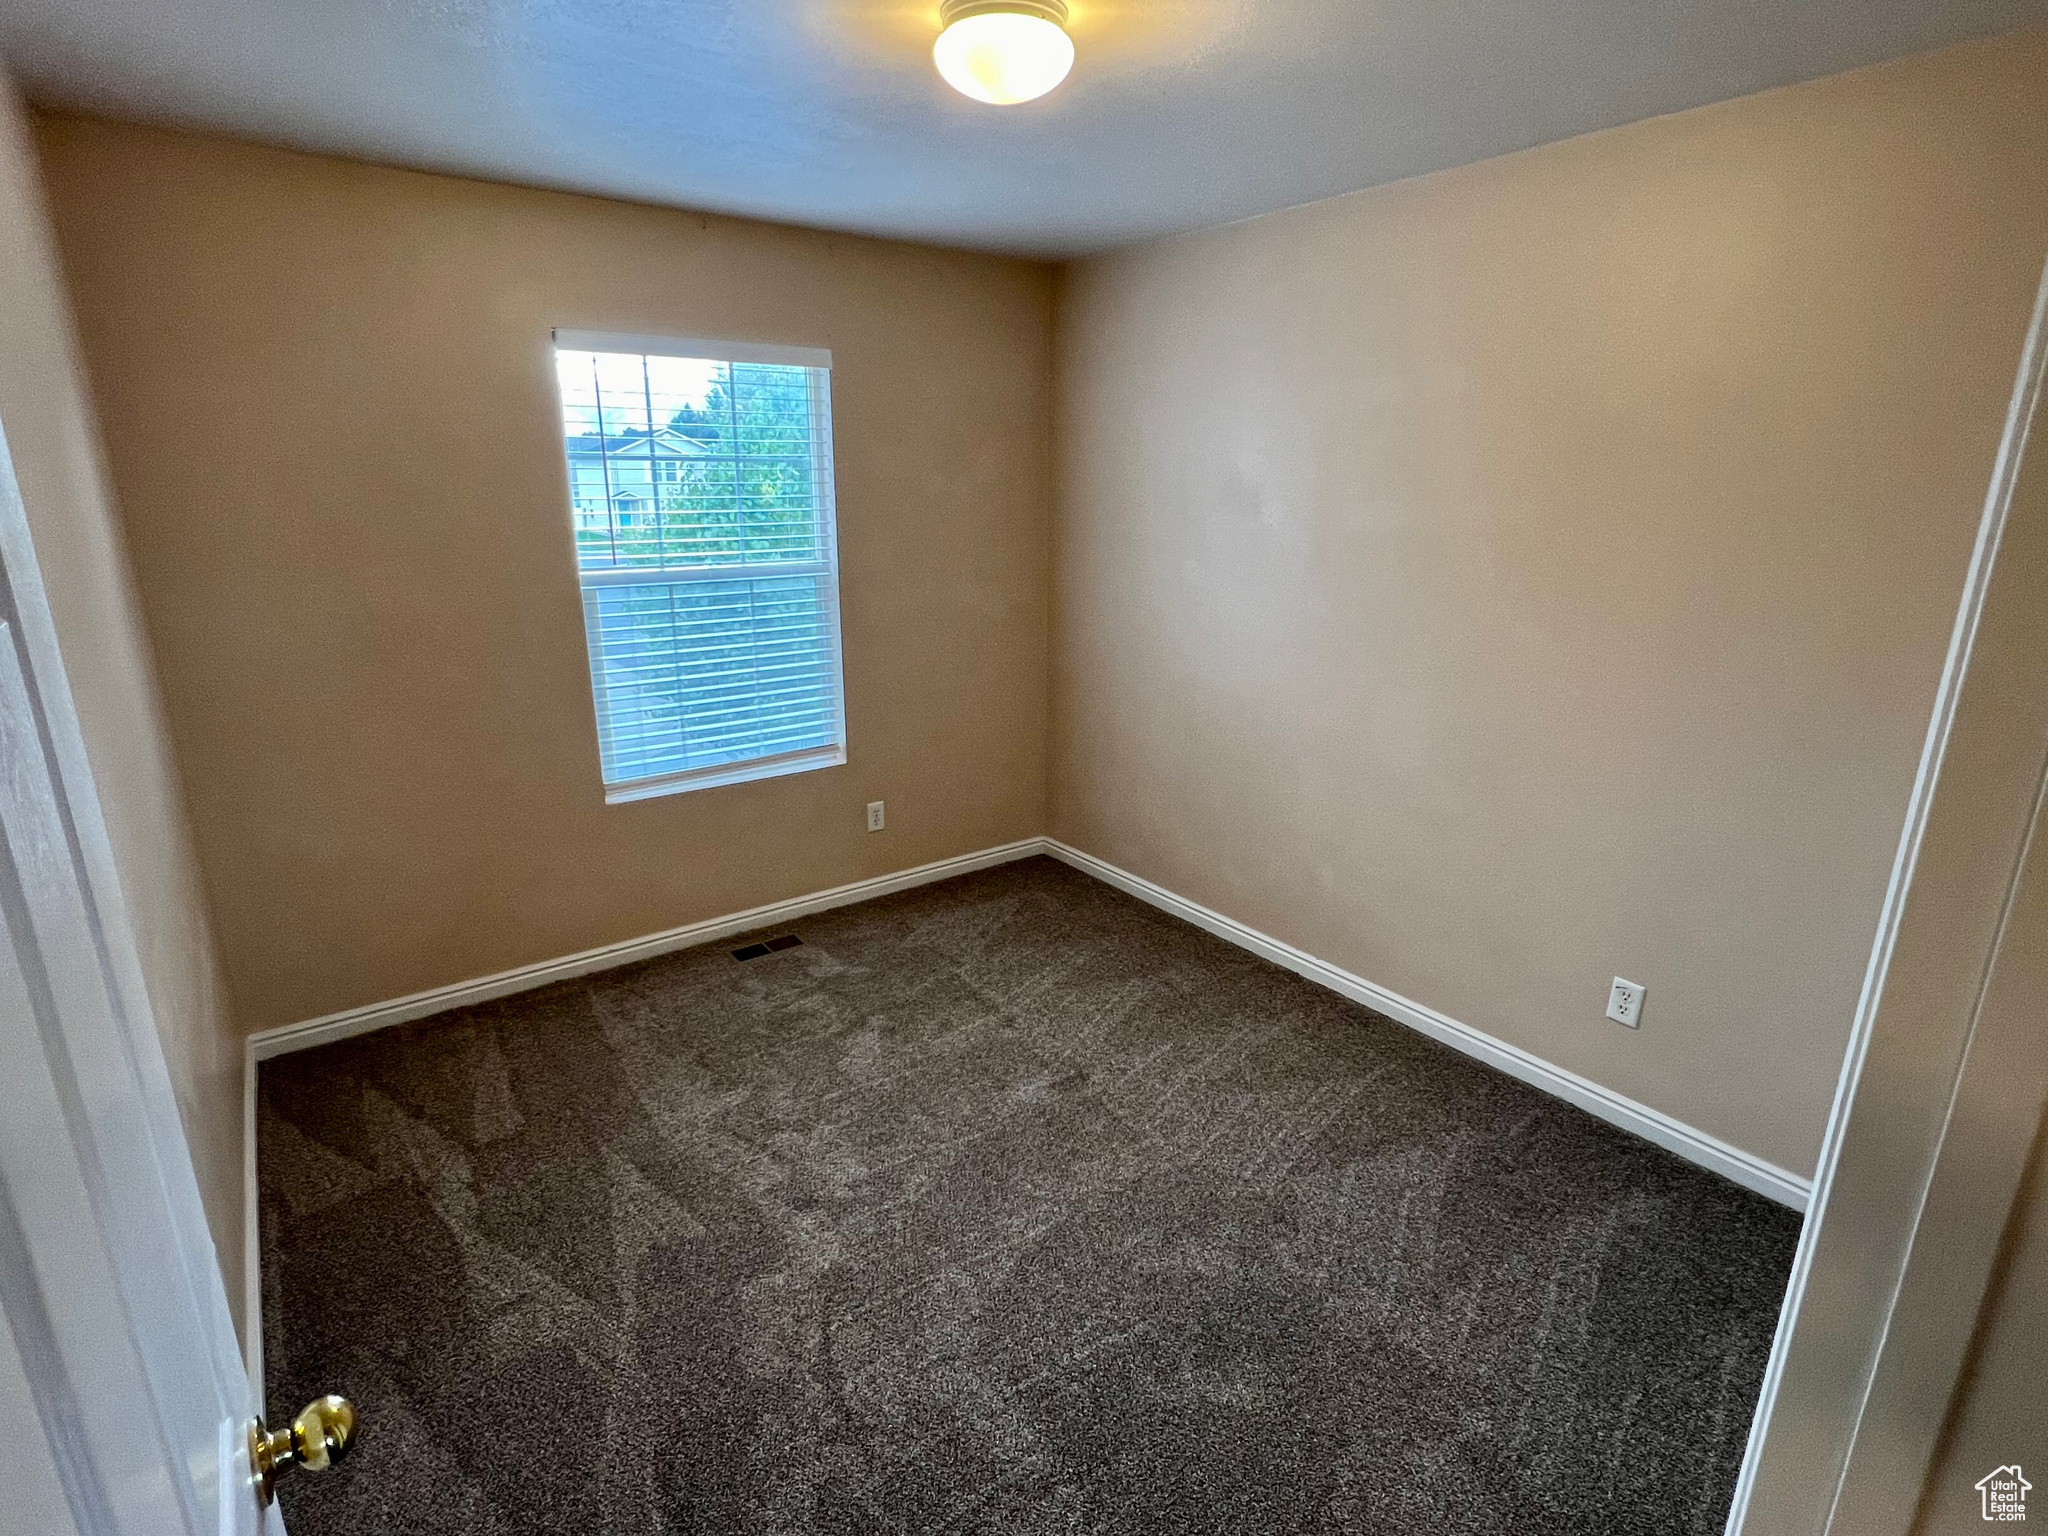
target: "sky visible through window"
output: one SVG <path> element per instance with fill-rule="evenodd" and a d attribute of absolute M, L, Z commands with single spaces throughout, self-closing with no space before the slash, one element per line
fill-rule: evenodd
<path fill-rule="evenodd" d="M 649 394 L 659 409 L 704 408 L 714 381 L 720 378 L 727 365 L 706 359 L 558 350 L 555 357 L 567 428 L 573 432 L 595 433 L 598 429 L 597 409 L 600 393 L 604 396 L 611 428 L 647 431 L 651 425 L 646 403 Z"/>

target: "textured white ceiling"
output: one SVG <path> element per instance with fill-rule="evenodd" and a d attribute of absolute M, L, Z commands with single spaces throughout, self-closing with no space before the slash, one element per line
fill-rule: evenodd
<path fill-rule="evenodd" d="M 994 109 L 957 97 L 930 68 L 935 0 L 0 0 L 0 54 L 36 101 L 195 127 L 377 161 L 985 249 L 1061 257 L 1248 215 L 2047 19 L 2048 0 L 1075 0 L 1076 69 L 1064 87 L 1034 104 Z"/>

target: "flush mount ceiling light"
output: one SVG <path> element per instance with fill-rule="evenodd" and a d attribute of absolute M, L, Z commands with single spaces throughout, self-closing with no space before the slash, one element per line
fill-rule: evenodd
<path fill-rule="evenodd" d="M 1068 74 L 1076 57 L 1073 42 L 1065 30 L 1067 7 L 1061 0 L 945 0 L 941 10 L 943 30 L 934 46 L 934 62 L 941 76 L 960 93 L 985 103 L 1005 105 L 1032 100 L 1054 89 Z"/>

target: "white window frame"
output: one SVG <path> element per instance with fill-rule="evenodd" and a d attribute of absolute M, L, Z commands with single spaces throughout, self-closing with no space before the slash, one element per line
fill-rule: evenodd
<path fill-rule="evenodd" d="M 550 374 L 557 382 L 556 434 L 562 436 L 564 414 L 552 358 L 561 350 L 673 357 L 734 363 L 797 366 L 815 370 L 810 379 L 812 420 L 824 422 L 826 450 L 823 464 L 814 464 L 822 560 L 710 566 L 642 566 L 584 570 L 573 535 L 578 514 L 572 475 L 563 452 L 565 501 L 580 602 L 586 588 L 608 585 L 668 585 L 701 580 L 735 581 L 810 576 L 829 579 L 828 623 L 834 660 L 832 692 L 838 740 L 830 745 L 613 783 L 602 783 L 606 805 L 629 803 L 673 794 L 794 774 L 846 764 L 848 729 L 844 693 L 845 660 L 840 612 L 836 483 L 836 445 L 828 384 L 833 359 L 829 349 L 701 338 L 603 332 L 557 327 L 551 331 Z M 589 666 L 594 727 L 601 739 L 606 717 L 599 667 Z M 586 660 L 593 663 L 598 652 L 588 626 L 589 605 L 586 601 Z"/>

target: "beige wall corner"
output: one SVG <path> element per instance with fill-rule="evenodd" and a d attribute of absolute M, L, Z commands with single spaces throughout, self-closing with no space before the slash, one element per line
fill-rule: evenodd
<path fill-rule="evenodd" d="M 96 121 L 57 117 L 40 128 L 44 167 L 237 1019 L 249 1031 L 406 995 L 1038 834 L 1045 828 L 1051 269 L 1037 265 L 375 167 Z M 549 338 L 553 327 L 825 346 L 831 351 L 850 762 L 842 767 L 609 807 L 601 792 Z M 864 804 L 887 800 L 888 831 L 865 832 Z"/>
<path fill-rule="evenodd" d="M 2048 34 L 2038 30 L 1640 124 L 1079 264 L 1064 280 L 1058 336 L 1053 835 L 1802 1175 L 1814 1167 L 2048 237 Z M 1601 1017 L 1615 975 L 1648 984 L 1639 1032 Z"/>
<path fill-rule="evenodd" d="M 76 353 L 70 312 L 45 223 L 43 199 L 26 122 L 9 86 L 0 78 L 0 309 L 0 414 L 112 848 L 125 907 L 233 1313 L 240 1320 L 243 1273 L 242 1058 L 239 1035 L 230 1025 L 188 835 L 186 815 L 118 525 L 105 482 L 94 415 Z"/>

